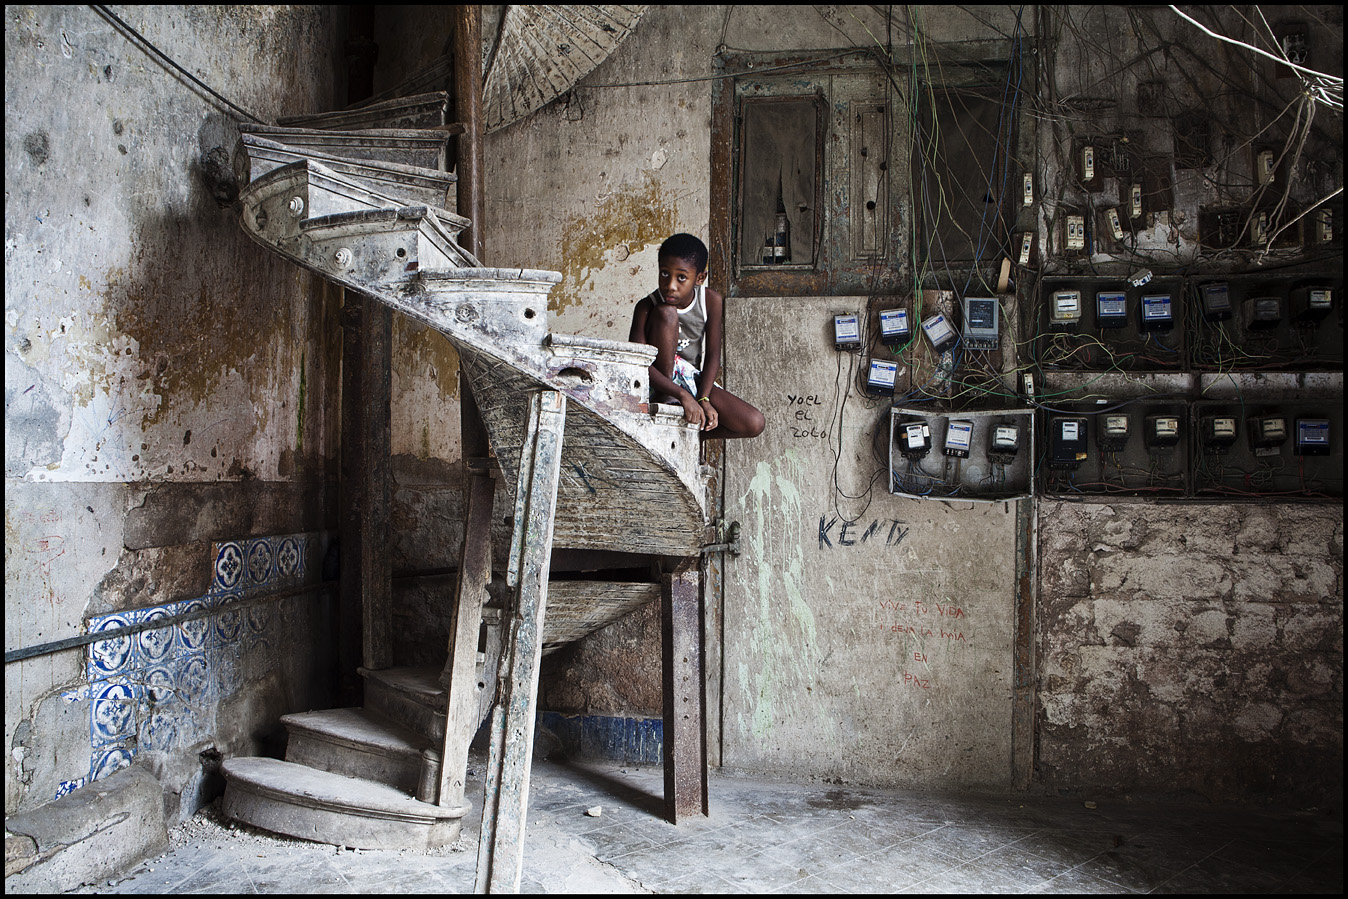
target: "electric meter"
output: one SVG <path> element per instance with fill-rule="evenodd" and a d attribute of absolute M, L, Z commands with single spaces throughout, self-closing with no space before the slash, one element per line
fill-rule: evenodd
<path fill-rule="evenodd" d="M 911 460 L 920 459 L 927 455 L 931 447 L 930 425 L 925 422 L 908 422 L 901 425 L 899 436 L 901 455 Z"/>
<path fill-rule="evenodd" d="M 911 338 L 911 332 L 907 309 L 893 309 L 880 311 L 880 325 L 882 342 L 891 347 L 905 343 Z"/>
<path fill-rule="evenodd" d="M 1253 222 L 1253 242 L 1257 245 L 1262 245 L 1268 242 L 1268 217 L 1266 212 L 1260 212 L 1256 216 Z"/>
<path fill-rule="evenodd" d="M 964 297 L 962 301 L 963 319 L 963 343 L 967 348 L 975 350 L 996 350 L 999 345 L 999 301 L 995 298 Z"/>
<path fill-rule="evenodd" d="M 1173 317 L 1171 297 L 1167 294 L 1158 294 L 1142 296 L 1142 308 L 1141 328 L 1145 331 L 1169 331 L 1173 324 Z"/>
<path fill-rule="evenodd" d="M 1267 185 L 1273 182 L 1274 178 L 1275 167 L 1274 154 L 1272 150 L 1262 150 L 1257 155 L 1256 165 L 1258 180 L 1261 185 Z"/>
<path fill-rule="evenodd" d="M 1199 286 L 1202 306 L 1202 313 L 1205 320 L 1212 322 L 1230 319 L 1232 314 L 1228 282 L 1214 282 Z"/>
<path fill-rule="evenodd" d="M 1174 415 L 1163 414 L 1147 416 L 1145 420 L 1145 435 L 1147 446 L 1151 449 L 1170 449 L 1178 445 L 1180 437 L 1180 419 Z"/>
<path fill-rule="evenodd" d="M 988 453 L 989 460 L 994 463 L 1007 464 L 1013 461 L 1019 446 L 1019 430 L 1015 425 L 999 424 L 992 429 Z"/>
<path fill-rule="evenodd" d="M 1295 445 L 1297 454 L 1304 456 L 1325 456 L 1330 454 L 1330 423 L 1328 419 L 1320 419 L 1297 419 Z"/>
<path fill-rule="evenodd" d="M 922 322 L 922 327 L 936 352 L 942 352 L 954 346 L 957 341 L 957 337 L 943 313 L 937 313 Z"/>
<path fill-rule="evenodd" d="M 1114 329 L 1124 327 L 1127 323 L 1127 295 L 1123 292 L 1098 292 L 1096 299 L 1096 316 L 1097 326 L 1102 329 Z"/>
<path fill-rule="evenodd" d="M 1130 209 L 1131 217 L 1136 218 L 1141 217 L 1143 213 L 1142 190 L 1142 185 L 1137 183 L 1132 183 L 1130 193 Z"/>
<path fill-rule="evenodd" d="M 1224 454 L 1237 440 L 1237 420 L 1234 416 L 1218 415 L 1211 415 L 1202 417 L 1200 424 L 1200 430 L 1202 446 L 1206 452 L 1216 455 Z"/>
<path fill-rule="evenodd" d="M 1316 219 L 1316 238 L 1319 243 L 1328 243 L 1332 241 L 1334 228 L 1333 225 L 1333 213 L 1331 209 L 1327 207 L 1320 209 Z"/>
<path fill-rule="evenodd" d="M 1031 173 L 1025 173 L 1023 179 L 1023 185 L 1022 202 L 1023 206 L 1028 207 L 1032 206 L 1034 202 L 1033 185 L 1033 177 Z"/>
<path fill-rule="evenodd" d="M 1245 305 L 1246 313 L 1245 317 L 1247 330 L 1258 331 L 1275 329 L 1283 320 L 1283 300 L 1279 297 L 1258 297 L 1247 300 Z"/>
<path fill-rule="evenodd" d="M 1088 182 L 1093 180 L 1095 176 L 1095 148 L 1092 146 L 1084 146 L 1082 152 L 1082 180 Z"/>
<path fill-rule="evenodd" d="M 873 359 L 870 363 L 870 367 L 868 379 L 868 387 L 872 392 L 893 395 L 897 368 L 897 363 Z"/>
<path fill-rule="evenodd" d="M 1256 455 L 1278 455 L 1280 446 L 1287 441 L 1287 425 L 1284 416 L 1270 415 L 1252 418 L 1248 424 L 1248 431 L 1251 447 Z"/>
<path fill-rule="evenodd" d="M 948 424 L 944 447 L 944 454 L 949 457 L 953 457 L 963 459 L 969 456 L 973 430 L 973 422 L 965 420 L 950 420 Z"/>
<path fill-rule="evenodd" d="M 1087 419 L 1082 417 L 1072 417 L 1058 416 L 1050 422 L 1050 468 L 1075 469 L 1087 458 Z"/>
<path fill-rule="evenodd" d="M 1019 264 L 1023 266 L 1029 265 L 1033 243 L 1033 234 L 1029 232 L 1022 233 L 1019 257 Z"/>
<path fill-rule="evenodd" d="M 1062 290 L 1053 292 L 1050 310 L 1050 328 L 1055 331 L 1075 331 L 1080 323 L 1082 313 L 1080 292 L 1075 290 Z"/>
<path fill-rule="evenodd" d="M 1299 322 L 1310 324 L 1319 323 L 1329 315 L 1333 308 L 1334 298 L 1334 289 L 1328 286 L 1311 286 L 1297 288 L 1292 294 L 1296 312 L 1296 317 Z"/>
<path fill-rule="evenodd" d="M 1126 449 L 1130 432 L 1130 423 L 1129 416 L 1124 413 L 1105 414 L 1097 433 L 1097 444 L 1103 453 L 1116 453 Z"/>
<path fill-rule="evenodd" d="M 840 350 L 851 349 L 859 349 L 861 344 L 857 313 L 851 314 L 835 314 L 834 319 L 835 347 Z"/>

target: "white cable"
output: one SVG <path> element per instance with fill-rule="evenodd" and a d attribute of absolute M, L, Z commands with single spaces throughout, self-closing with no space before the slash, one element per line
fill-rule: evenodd
<path fill-rule="evenodd" d="M 1230 38 L 1212 31 L 1182 11 L 1176 5 L 1169 6 L 1175 13 L 1207 34 L 1222 41 L 1250 50 L 1307 75 L 1341 85 L 1344 78 L 1329 75 L 1303 67 L 1246 43 Z"/>

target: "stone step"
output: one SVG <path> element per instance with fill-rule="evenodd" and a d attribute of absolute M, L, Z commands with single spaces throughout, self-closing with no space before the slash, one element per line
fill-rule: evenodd
<path fill-rule="evenodd" d="M 453 238 L 429 207 L 418 206 L 395 209 L 372 209 L 339 213 L 307 219 L 299 224 L 299 234 L 304 240 L 299 248 L 305 262 L 331 279 L 347 283 L 367 293 L 379 293 L 382 287 L 417 278 L 421 266 L 471 265 L 476 262 Z"/>
<path fill-rule="evenodd" d="M 449 94 L 442 90 L 421 91 L 413 93 L 403 88 L 417 89 L 410 81 L 393 90 L 409 95 L 393 96 L 381 95 L 346 109 L 321 113 L 284 117 L 277 119 L 279 125 L 317 129 L 347 130 L 377 128 L 411 128 L 426 129 L 446 126 Z M 433 72 L 422 86 L 432 86 L 438 74 Z M 450 125 L 450 133 L 462 133 L 463 125 Z M 450 76 L 447 68 L 440 80 L 441 85 Z"/>
<path fill-rule="evenodd" d="M 326 130 L 243 123 L 239 125 L 241 135 L 255 136 L 300 150 L 311 151 L 349 159 L 379 161 L 440 171 L 445 168 L 448 133 L 437 129 L 392 129 Z"/>
<path fill-rule="evenodd" d="M 222 767 L 227 783 L 222 810 L 228 817 L 277 833 L 329 844 L 364 849 L 434 849 L 457 840 L 468 807 L 441 807 L 420 802 L 393 787 L 270 758 L 236 758 L 227 760 Z"/>
<path fill-rule="evenodd" d="M 416 795 L 422 774 L 424 750 L 430 748 L 430 742 L 419 734 L 361 708 L 344 708 L 285 715 L 281 720 L 288 730 L 286 761 L 330 772 L 391 785 L 410 795 Z"/>
<path fill-rule="evenodd" d="M 435 743 L 443 741 L 445 725 L 446 694 L 439 682 L 441 668 L 429 666 L 384 669 L 380 670 L 358 669 L 359 674 L 365 679 L 365 707 L 380 716 L 424 736 Z"/>
<path fill-rule="evenodd" d="M 401 206 L 421 203 L 448 209 L 457 203 L 456 177 L 453 173 L 422 167 L 379 160 L 358 159 L 290 145 L 270 138 L 253 134 L 242 134 L 236 155 L 245 161 L 237 167 L 240 181 L 247 183 L 285 166 L 308 159 L 316 161 L 334 173 L 360 184 L 374 196 L 379 206 Z"/>

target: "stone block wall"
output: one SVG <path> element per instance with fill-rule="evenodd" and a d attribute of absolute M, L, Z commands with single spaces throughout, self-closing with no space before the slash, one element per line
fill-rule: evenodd
<path fill-rule="evenodd" d="M 1037 617 L 1039 688 L 1038 772 L 1045 788 L 1114 793 L 1185 793 L 1217 799 L 1295 798 L 1313 804 L 1341 794 L 1343 706 L 1342 512 L 1339 508 L 1305 505 L 1239 506 L 1226 505 L 1172 506 L 1044 502 L 1039 509 L 1041 594 Z"/>

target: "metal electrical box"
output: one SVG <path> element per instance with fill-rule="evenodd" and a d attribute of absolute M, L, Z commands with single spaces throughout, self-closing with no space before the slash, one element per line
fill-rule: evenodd
<path fill-rule="evenodd" d="M 912 498 L 980 502 L 1003 502 L 1032 496 L 1034 484 L 1035 439 L 1034 412 L 1030 409 L 983 411 L 937 412 L 929 409 L 894 407 L 890 416 L 890 493 Z"/>

